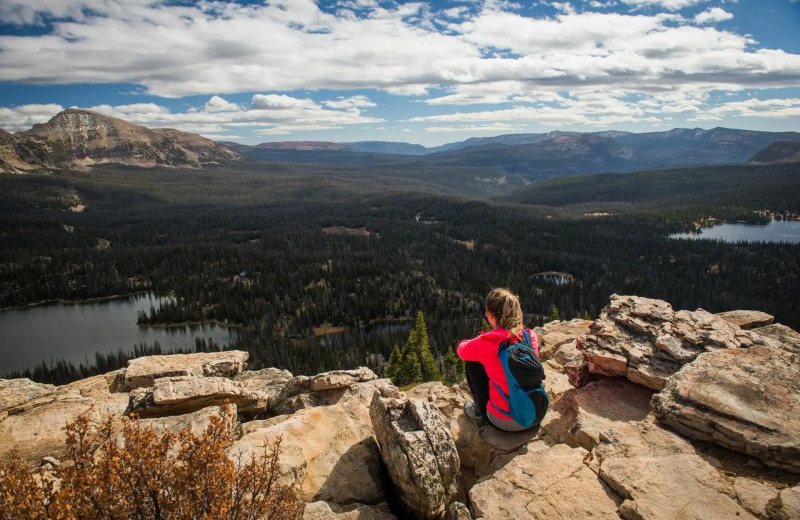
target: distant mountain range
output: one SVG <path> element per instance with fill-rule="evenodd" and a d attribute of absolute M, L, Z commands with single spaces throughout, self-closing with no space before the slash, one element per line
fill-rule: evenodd
<path fill-rule="evenodd" d="M 35 125 L 31 130 L 12 134 L 0 130 L 0 171 L 21 171 L 52 167 L 85 169 L 97 164 L 112 163 L 144 167 L 160 166 L 195 167 L 214 162 L 248 159 L 258 161 L 329 164 L 353 164 L 408 169 L 477 168 L 476 176 L 483 178 L 486 171 L 514 183 L 526 183 L 561 177 L 609 172 L 628 172 L 678 165 L 728 164 L 754 162 L 795 162 L 798 156 L 794 147 L 800 143 L 800 132 L 767 132 L 718 128 L 710 129 L 678 129 L 662 132 L 640 133 L 609 131 L 585 133 L 556 131 L 538 134 L 515 134 L 476 138 L 431 148 L 407 143 L 374 141 L 348 142 L 293 141 L 264 143 L 253 146 L 230 142 L 215 142 L 197 135 L 169 129 L 150 129 L 86 110 L 70 109 L 58 114 L 47 123 Z"/>
<path fill-rule="evenodd" d="M 716 128 L 711 130 L 695 129 L 678 129 L 662 132 L 640 133 L 609 131 L 586 133 L 556 131 L 542 134 L 515 134 L 470 139 L 433 148 L 427 148 L 406 143 L 384 142 L 319 143 L 299 142 L 267 143 L 245 149 L 239 145 L 235 148 L 253 160 L 303 163 L 346 163 L 379 166 L 427 167 L 448 166 L 487 168 L 527 183 L 565 176 L 611 172 L 629 172 L 678 165 L 727 164 L 745 163 L 762 150 L 776 142 L 800 142 L 800 132 L 769 132 Z"/>
<path fill-rule="evenodd" d="M 165 166 L 176 167 L 198 167 L 205 163 L 227 160 L 244 160 L 243 156 L 234 150 L 201 136 L 172 129 L 150 129 L 87 110 L 69 109 L 59 113 L 46 123 L 36 125 L 29 131 L 12 134 L 3 131 L 0 135 L 0 171 L 22 172 L 42 168 L 59 168 L 86 169 L 94 165 L 110 163 L 141 167 Z"/>

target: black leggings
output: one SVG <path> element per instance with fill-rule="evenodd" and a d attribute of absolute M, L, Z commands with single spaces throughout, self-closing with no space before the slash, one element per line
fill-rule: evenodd
<path fill-rule="evenodd" d="M 487 412 L 486 408 L 489 401 L 489 378 L 485 369 L 482 363 L 474 361 L 465 361 L 465 365 L 466 379 L 475 404 L 475 412 L 485 416 Z"/>

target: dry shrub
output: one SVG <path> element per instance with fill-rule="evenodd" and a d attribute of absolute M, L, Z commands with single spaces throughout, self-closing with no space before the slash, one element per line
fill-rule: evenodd
<path fill-rule="evenodd" d="M 169 433 L 159 434 L 141 425 L 139 420 L 123 418 L 120 432 L 115 432 L 115 423 L 110 417 L 100 427 L 92 428 L 86 416 L 80 416 L 66 427 L 67 460 L 53 470 L 29 474 L 17 454 L 0 467 L 0 520 L 175 520 L 194 519 L 217 520 L 294 520 L 300 517 L 301 507 L 292 487 L 279 482 L 280 439 L 265 445 L 263 453 L 249 462 L 233 461 L 224 454 L 233 441 L 228 425 L 233 412 L 225 406 L 222 417 L 212 416 L 208 429 L 199 437 L 186 430 L 177 435 Z"/>

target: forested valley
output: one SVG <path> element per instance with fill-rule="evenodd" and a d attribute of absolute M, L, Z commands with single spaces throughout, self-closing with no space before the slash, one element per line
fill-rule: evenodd
<path fill-rule="evenodd" d="M 797 214 L 800 201 L 787 186 L 799 186 L 797 167 L 782 167 L 728 182 L 723 169 L 712 173 L 727 183 L 726 196 L 702 197 L 696 187 L 684 192 L 664 185 L 675 174 L 649 172 L 671 198 L 649 199 L 634 189 L 600 190 L 602 198 L 574 194 L 535 201 L 505 196 L 492 200 L 476 200 L 393 185 L 383 179 L 337 184 L 337 190 L 325 191 L 331 180 L 287 174 L 275 179 L 256 172 L 234 176 L 227 170 L 183 173 L 129 169 L 1 177 L 0 308 L 10 308 L 57 300 L 73 301 L 146 291 L 174 297 L 173 301 L 139 314 L 141 326 L 215 320 L 238 328 L 235 348 L 249 351 L 251 368 L 277 366 L 301 375 L 365 365 L 381 371 L 394 346 L 405 342 L 418 310 L 424 313 L 432 353 L 441 362 L 458 340 L 479 332 L 485 295 L 494 286 L 506 286 L 520 295 L 529 327 L 549 321 L 554 305 L 563 319 L 598 315 L 613 292 L 665 299 L 677 309 L 757 309 L 775 315 L 777 322 L 800 329 L 800 245 L 674 240 L 668 234 L 693 228 L 694 222 L 711 216 L 728 220 L 747 218 L 760 210 Z M 12 375 L 60 383 L 85 375 L 64 363 Z M 531 187 L 529 193 L 563 192 L 567 179 Z M 585 194 L 609 181 L 595 175 L 577 190 Z M 315 335 L 314 329 L 323 325 L 339 332 Z M 85 205 L 85 211 L 68 211 L 77 204 Z"/>

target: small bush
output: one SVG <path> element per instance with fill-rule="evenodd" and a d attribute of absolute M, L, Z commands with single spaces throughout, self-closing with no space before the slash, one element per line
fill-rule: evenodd
<path fill-rule="evenodd" d="M 216 520 L 296 520 L 303 511 L 292 487 L 279 483 L 280 469 L 279 463 L 280 439 L 264 446 L 262 455 L 248 462 L 230 460 L 225 454 L 233 440 L 228 425 L 233 416 L 231 409 L 226 406 L 222 417 L 213 416 L 207 430 L 199 437 L 186 430 L 177 435 L 169 433 L 158 435 L 135 419 L 122 419 L 121 429 L 110 417 L 99 427 L 92 427 L 86 416 L 80 416 L 66 427 L 67 460 L 51 472 L 28 473 L 17 453 L 7 464 L 0 464 L 0 520 L 176 520 L 193 519 Z"/>

